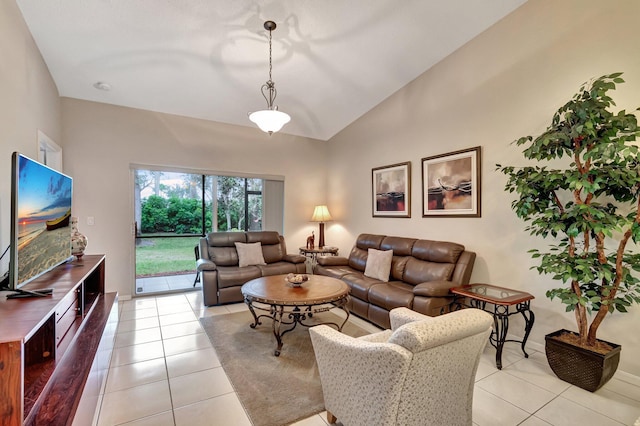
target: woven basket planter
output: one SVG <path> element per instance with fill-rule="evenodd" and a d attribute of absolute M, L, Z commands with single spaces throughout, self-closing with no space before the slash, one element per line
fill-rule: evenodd
<path fill-rule="evenodd" d="M 545 349 L 548 362 L 554 373 L 562 380 L 589 391 L 594 392 L 610 380 L 616 371 L 619 363 L 621 346 L 613 343 L 602 341 L 614 348 L 609 353 L 602 354 L 578 347 L 553 338 L 565 332 L 577 334 L 563 329 L 545 336 Z"/>

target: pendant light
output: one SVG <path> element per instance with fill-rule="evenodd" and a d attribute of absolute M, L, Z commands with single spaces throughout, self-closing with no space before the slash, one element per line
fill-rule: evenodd
<path fill-rule="evenodd" d="M 273 104 L 277 95 L 275 84 L 272 80 L 272 31 L 276 29 L 276 24 L 272 21 L 265 21 L 264 28 L 269 31 L 269 80 L 260 88 L 263 96 L 267 102 L 267 109 L 253 112 L 249 114 L 249 119 L 259 127 L 263 131 L 271 134 L 280 130 L 284 125 L 290 121 L 290 116 L 284 112 L 278 111 L 278 107 Z"/>

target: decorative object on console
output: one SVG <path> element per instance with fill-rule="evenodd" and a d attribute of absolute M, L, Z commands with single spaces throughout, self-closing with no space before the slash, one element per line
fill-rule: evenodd
<path fill-rule="evenodd" d="M 614 358 L 605 362 L 607 342 L 597 339 L 596 332 L 607 314 L 617 311 L 623 313 L 634 303 L 640 303 L 640 281 L 636 275 L 640 268 L 640 252 L 626 248 L 629 239 L 638 244 L 640 236 L 640 162 L 636 140 L 640 135 L 636 116 L 632 113 L 608 111 L 614 103 L 607 92 L 624 81 L 619 73 L 603 76 L 584 84 L 572 98 L 555 112 L 550 126 L 538 137 L 527 136 L 517 139 L 516 145 L 525 145 L 524 157 L 537 163 L 522 167 L 496 165 L 508 178 L 505 189 L 518 195 L 511 205 L 517 216 L 525 221 L 530 234 L 553 238 L 553 242 L 545 253 L 537 249 L 528 250 L 539 261 L 536 271 L 562 280 L 563 285 L 545 292 L 550 299 L 558 298 L 576 318 L 577 336 L 566 333 L 561 337 L 552 333 L 546 336 L 546 354 L 551 368 L 559 378 L 589 391 L 594 391 L 608 381 L 617 369 L 621 348 L 617 345 L 607 345 Z M 550 339 L 560 339 L 570 343 L 575 354 L 569 355 L 567 346 L 549 345 Z M 595 357 L 583 358 L 578 353 L 587 351 L 594 352 Z M 604 363 L 591 362 L 600 357 Z M 587 316 L 596 314 L 590 322 Z M 563 354 L 554 353 L 561 349 Z"/>
<path fill-rule="evenodd" d="M 88 240 L 86 236 L 81 233 L 78 228 L 78 217 L 71 217 L 71 249 L 72 255 L 77 257 L 79 260 L 84 254 L 84 252 L 87 246 Z"/>
<path fill-rule="evenodd" d="M 372 169 L 372 213 L 373 217 L 402 217 L 409 218 L 411 215 L 410 200 L 411 190 L 410 180 L 411 176 L 411 162 L 405 162 L 376 168 Z"/>
<path fill-rule="evenodd" d="M 481 146 L 429 157 L 422 158 L 422 171 L 423 217 L 481 217 Z"/>
<path fill-rule="evenodd" d="M 272 80 L 272 31 L 276 29 L 276 24 L 272 21 L 265 21 L 264 28 L 269 31 L 269 80 L 260 88 L 263 96 L 267 102 L 267 109 L 253 112 L 249 114 L 249 119 L 257 125 L 262 131 L 266 132 L 270 135 L 274 132 L 279 131 L 284 125 L 290 121 L 290 116 L 283 112 L 279 111 L 277 106 L 273 104 L 277 95 L 275 84 Z"/>
<path fill-rule="evenodd" d="M 331 216 L 326 205 L 318 205 L 320 206 L 315 206 L 313 215 L 312 216 L 311 221 L 315 222 L 319 222 L 319 238 L 318 247 L 322 248 L 325 246 L 324 231 L 324 223 L 333 220 Z"/>
<path fill-rule="evenodd" d="M 312 234 L 308 237 L 307 236 L 306 245 L 306 249 L 308 249 L 313 250 L 315 247 L 315 237 L 313 232 L 312 230 Z"/>

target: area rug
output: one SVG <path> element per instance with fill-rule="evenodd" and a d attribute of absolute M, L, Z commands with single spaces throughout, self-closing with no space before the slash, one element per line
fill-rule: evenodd
<path fill-rule="evenodd" d="M 200 321 L 215 349 L 219 359 L 241 402 L 255 426 L 281 426 L 290 424 L 323 411 L 324 407 L 321 384 L 308 329 L 300 326 L 283 337 L 283 347 L 279 357 L 274 356 L 276 341 L 273 335 L 271 319 L 261 318 L 262 324 L 252 330 L 249 325 L 254 321 L 252 315 L 247 311 L 243 312 L 201 318 Z M 365 335 L 370 333 L 349 322 L 343 328 L 344 333 L 355 337 Z M 339 320 L 335 314 L 328 312 L 315 314 L 313 320 L 319 322 Z"/>

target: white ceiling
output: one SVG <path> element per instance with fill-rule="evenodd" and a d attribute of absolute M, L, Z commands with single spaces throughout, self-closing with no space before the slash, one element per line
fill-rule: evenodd
<path fill-rule="evenodd" d="M 293 118 L 282 131 L 290 134 L 327 140 L 386 98 L 522 4 L 525 0 L 148 0 L 16 0 L 62 96 L 162 112 L 251 127 L 246 113 L 267 107 L 259 89 L 268 77 L 268 32 L 262 27 L 265 20 L 274 20 L 278 27 L 273 33 L 273 80 L 278 91 L 277 106 Z M 98 80 L 113 86 L 110 91 L 97 91 L 93 86 Z"/>

